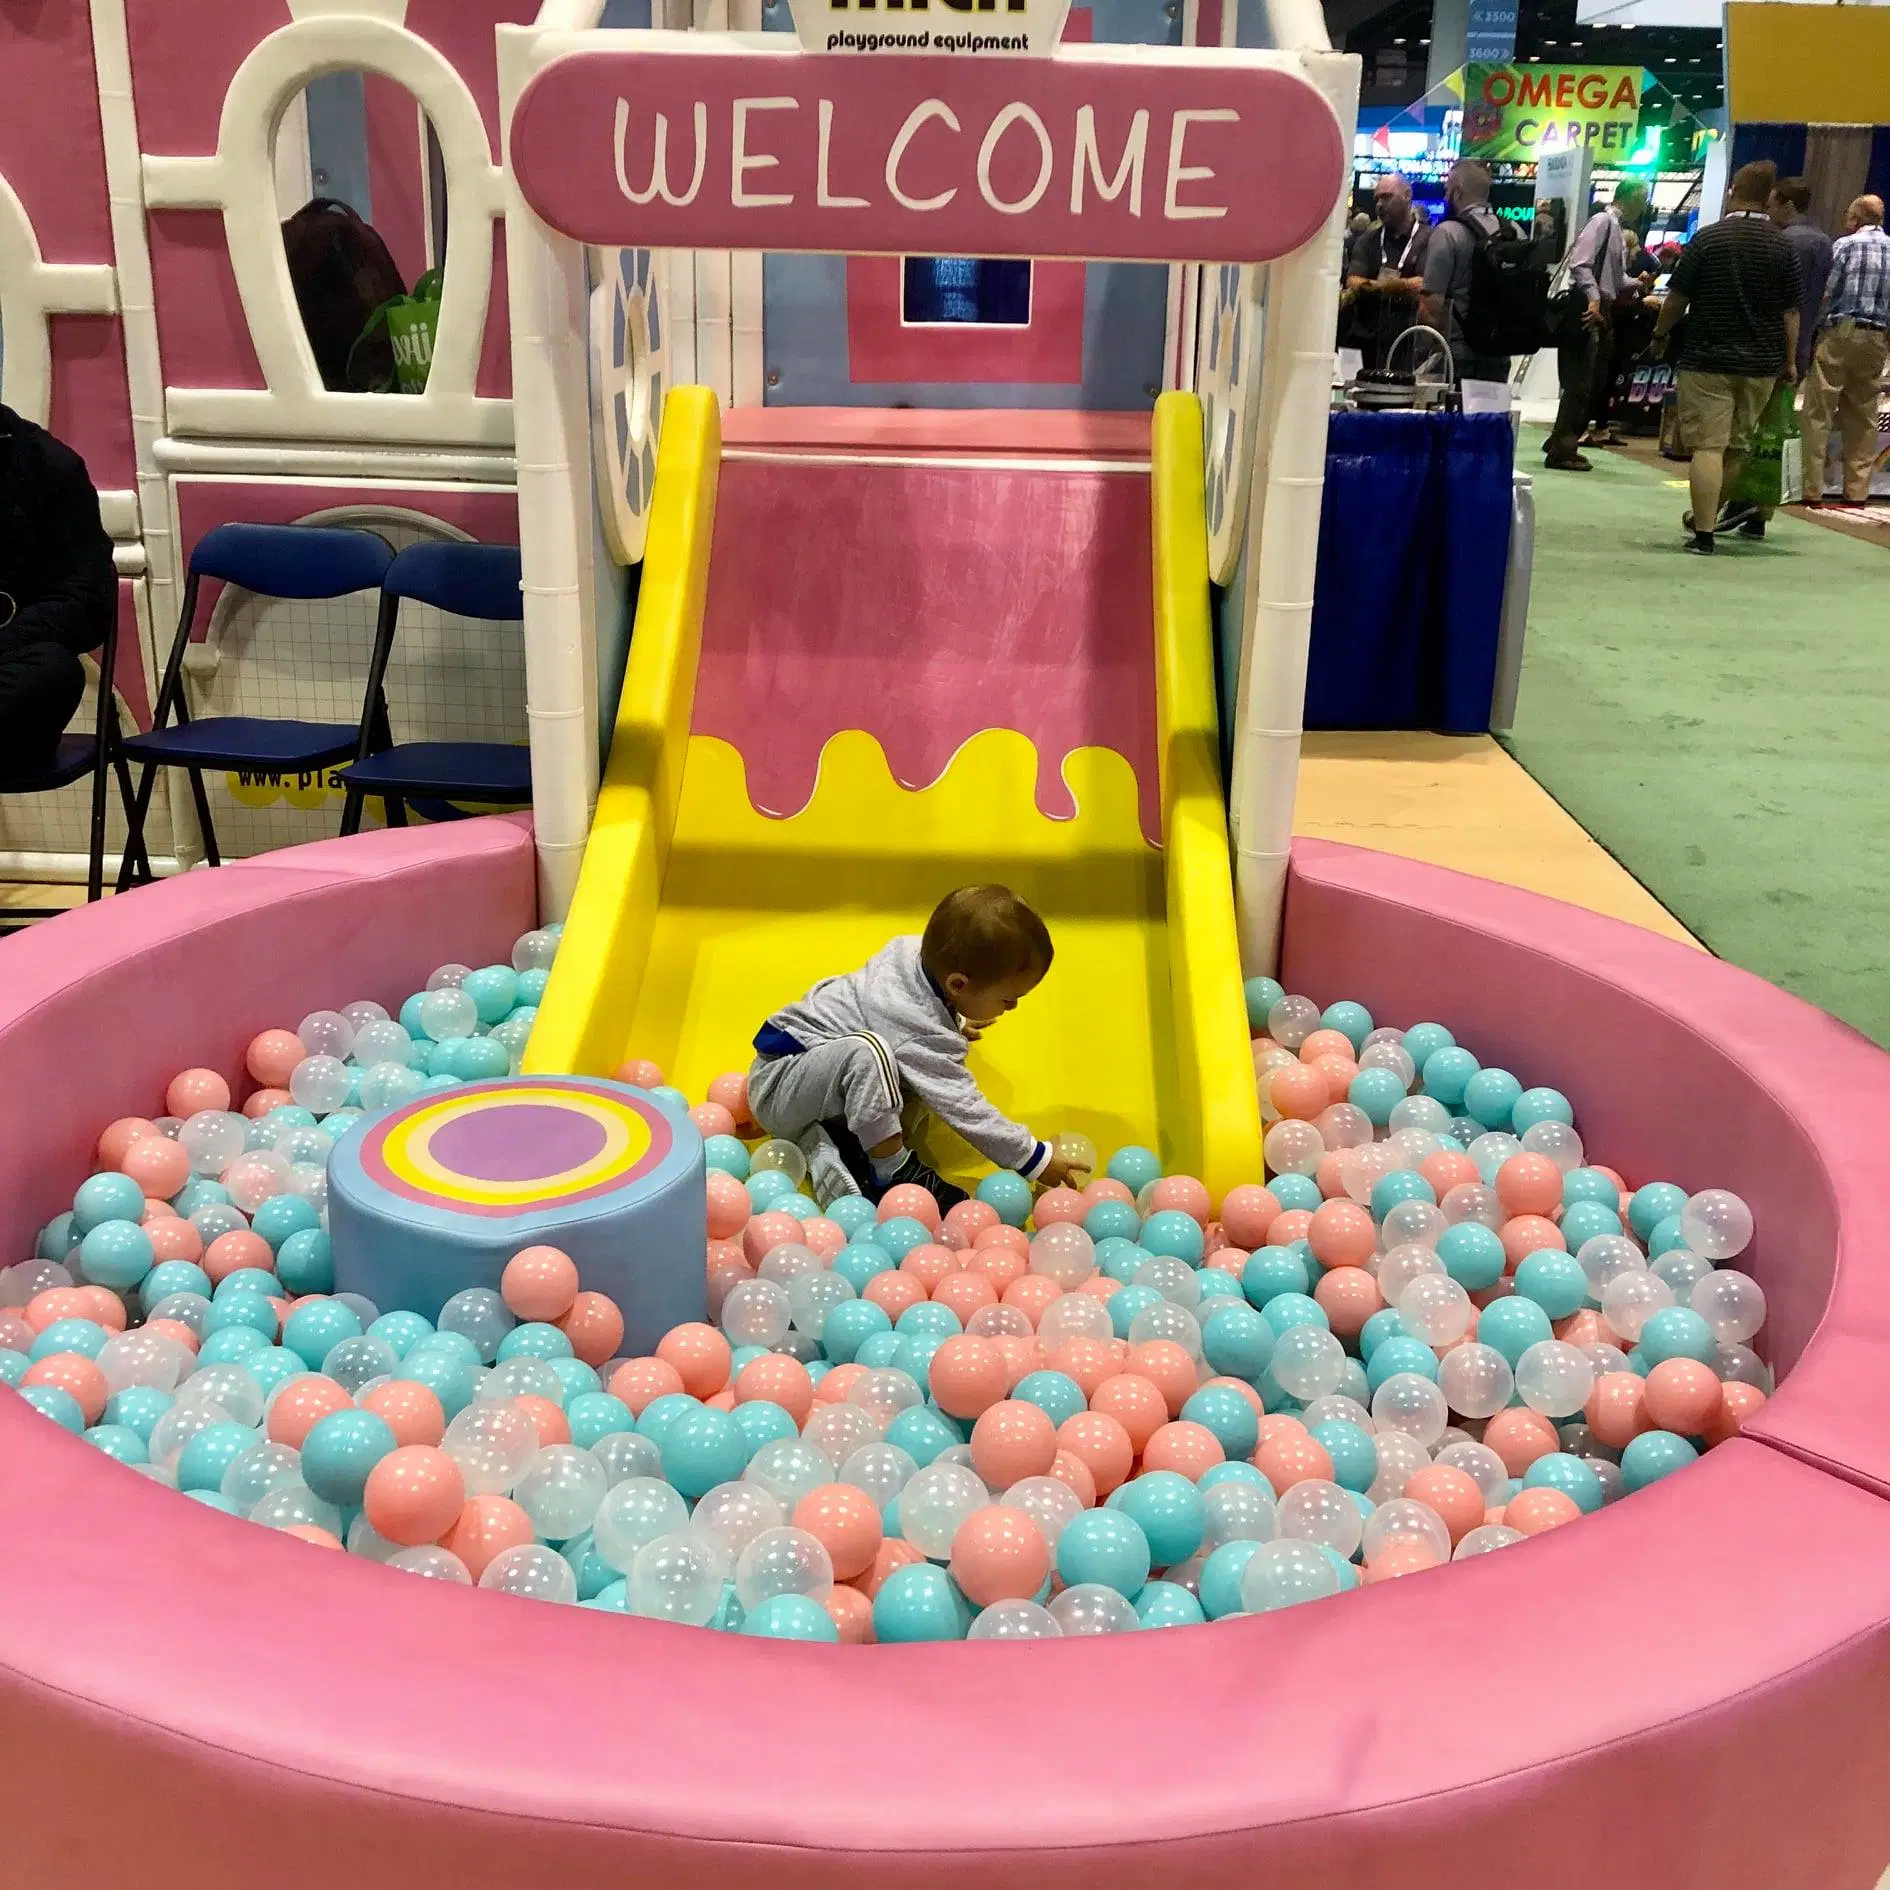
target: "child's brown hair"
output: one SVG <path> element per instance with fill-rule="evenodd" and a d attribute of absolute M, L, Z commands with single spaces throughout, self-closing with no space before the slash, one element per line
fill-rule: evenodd
<path fill-rule="evenodd" d="M 1026 902 L 1002 884 L 963 886 L 942 898 L 926 924 L 922 941 L 922 962 L 935 979 L 959 973 L 981 987 L 1026 971 L 1048 972 L 1055 951 L 1045 922 Z"/>

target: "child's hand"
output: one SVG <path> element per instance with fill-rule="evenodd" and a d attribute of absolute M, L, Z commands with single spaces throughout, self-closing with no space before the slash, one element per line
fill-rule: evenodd
<path fill-rule="evenodd" d="M 963 1036 L 968 1043 L 974 1043 L 980 1041 L 984 1033 L 982 1027 L 967 1020 L 961 1020 L 960 1029 Z"/>
<path fill-rule="evenodd" d="M 1088 1170 L 1074 1166 L 1054 1153 L 1036 1178 L 1044 1188 L 1072 1185 L 1081 1186 L 1088 1178 Z"/>

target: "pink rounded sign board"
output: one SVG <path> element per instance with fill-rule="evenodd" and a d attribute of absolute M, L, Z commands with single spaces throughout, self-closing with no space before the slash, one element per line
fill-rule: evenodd
<path fill-rule="evenodd" d="M 593 245 L 1229 262 L 1264 262 L 1300 248 L 1324 223 L 1346 178 L 1346 152 L 1337 119 L 1318 88 L 1289 68 L 1223 59 L 1125 61 L 1069 52 L 1050 59 L 668 50 L 576 51 L 538 72 L 520 98 L 510 136 L 510 158 L 527 202 L 553 228 Z"/>

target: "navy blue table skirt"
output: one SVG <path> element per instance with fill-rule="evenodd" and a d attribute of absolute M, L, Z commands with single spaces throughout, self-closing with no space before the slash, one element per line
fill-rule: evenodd
<path fill-rule="evenodd" d="M 1452 733 L 1484 732 L 1488 729 L 1512 515 L 1513 433 L 1503 414 L 1347 413 L 1331 415 L 1305 708 L 1307 729 L 1426 729 Z"/>

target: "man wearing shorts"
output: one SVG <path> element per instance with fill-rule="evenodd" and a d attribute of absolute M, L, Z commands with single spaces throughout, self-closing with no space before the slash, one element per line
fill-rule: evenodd
<path fill-rule="evenodd" d="M 1799 307 L 1798 267 L 1789 243 L 1768 217 L 1766 208 L 1777 174 L 1770 162 L 1744 165 L 1730 181 L 1725 216 L 1700 230 L 1680 257 L 1654 332 L 1658 342 L 1686 318 L 1680 337 L 1676 383 L 1681 442 L 1691 454 L 1689 481 L 1692 507 L 1683 520 L 1691 552 L 1712 553 L 1715 531 L 1737 529 L 1746 537 L 1761 538 L 1771 509 L 1734 504 L 1721 511 L 1721 493 L 1728 477 L 1736 477 L 1753 432 L 1779 380 L 1795 380 Z"/>

